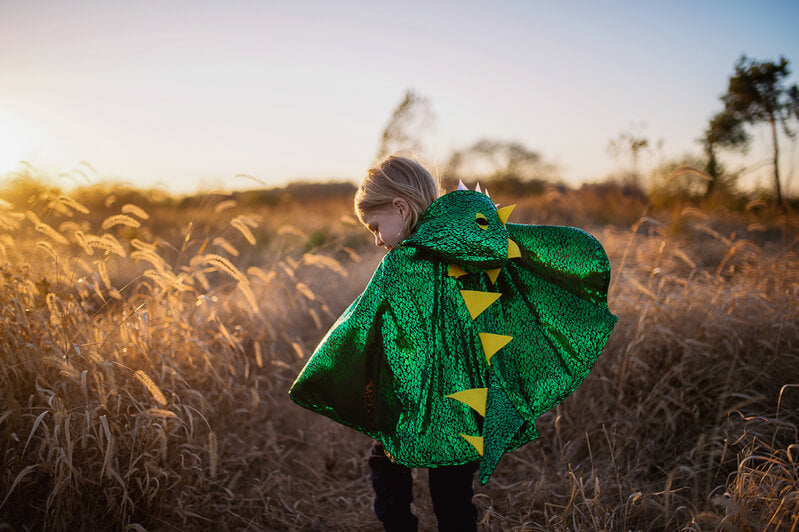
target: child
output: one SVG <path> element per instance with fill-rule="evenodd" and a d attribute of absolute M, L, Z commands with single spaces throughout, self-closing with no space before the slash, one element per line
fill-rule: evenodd
<path fill-rule="evenodd" d="M 387 530 L 416 530 L 416 518 L 410 513 L 411 489 L 410 467 L 429 467 L 432 502 L 441 530 L 475 530 L 477 513 L 472 501 L 472 476 L 479 462 L 480 481 L 485 484 L 503 454 L 537 437 L 534 420 L 573 391 L 584 379 L 607 341 L 617 318 L 606 307 L 610 270 L 603 248 L 593 237 L 575 228 L 510 224 L 506 222 L 513 205 L 498 210 L 489 197 L 477 191 L 459 190 L 438 197 L 438 184 L 416 161 L 393 156 L 371 169 L 356 193 L 355 210 L 362 222 L 375 234 L 375 244 L 389 249 L 363 293 L 349 306 L 324 337 L 289 392 L 295 402 L 376 439 L 369 461 L 376 493 L 375 510 Z"/>

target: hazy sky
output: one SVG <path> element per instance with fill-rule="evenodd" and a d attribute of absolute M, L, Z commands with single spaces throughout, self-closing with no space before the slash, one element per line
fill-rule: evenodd
<path fill-rule="evenodd" d="M 700 150 L 696 141 L 711 115 L 721 109 L 720 98 L 739 55 L 775 60 L 783 54 L 799 71 L 799 2 L 689 1 L 654 2 L 588 1 L 399 2 L 289 1 L 28 1 L 0 0 L 0 174 L 14 168 L 21 158 L 50 174 L 69 170 L 85 159 L 96 169 L 99 177 L 182 192 L 204 187 L 248 188 L 258 184 L 235 175 L 247 173 L 271 185 L 299 178 L 359 178 L 375 159 L 380 132 L 409 87 L 430 99 L 436 118 L 427 146 L 434 161 L 442 165 L 451 150 L 466 147 L 482 137 L 520 141 L 558 166 L 565 181 L 598 180 L 621 166 L 606 152 L 609 139 L 630 130 L 664 143 L 662 152 L 644 161 Z M 784 172 L 794 192 L 799 189 L 797 144 L 783 137 Z M 757 145 L 746 158 L 727 158 L 737 164 L 754 164 L 768 155 Z M 770 186 L 766 169 L 749 177 Z M 765 131 L 754 136 L 767 147 Z"/>

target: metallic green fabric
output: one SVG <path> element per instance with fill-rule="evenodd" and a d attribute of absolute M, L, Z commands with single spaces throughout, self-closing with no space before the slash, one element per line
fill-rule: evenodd
<path fill-rule="evenodd" d="M 323 338 L 289 392 L 295 402 L 381 441 L 392 460 L 410 467 L 433 467 L 481 460 L 480 479 L 485 484 L 503 454 L 537 437 L 535 419 L 565 398 L 583 381 L 606 343 L 617 319 L 606 306 L 610 267 L 602 246 L 591 236 L 576 228 L 502 223 L 493 202 L 482 193 L 456 190 L 439 198 L 422 214 L 417 231 L 383 258 L 364 292 L 351 304 Z M 501 293 L 498 299 L 472 319 L 462 291 Z M 463 390 L 488 388 L 484 399 L 485 417 L 474 407 L 448 396 Z M 480 332 L 514 337 L 488 360 Z M 522 256 L 508 259 L 509 238 L 518 245 Z M 451 277 L 451 263 L 468 273 Z M 501 268 L 493 284 L 486 270 Z M 463 436 L 481 438 L 482 450 Z"/>

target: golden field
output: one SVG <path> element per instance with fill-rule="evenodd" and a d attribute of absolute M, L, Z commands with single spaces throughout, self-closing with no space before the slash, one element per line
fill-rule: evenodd
<path fill-rule="evenodd" d="M 0 212 L 0 529 L 95 530 L 377 530 L 367 464 L 368 438 L 293 405 L 286 392 L 315 345 L 346 305 L 363 289 L 382 254 L 352 214 L 350 185 L 294 185 L 278 191 L 200 195 L 182 200 L 137 190 L 96 187 L 67 195 L 42 185 L 7 191 Z M 499 204 L 517 203 L 511 222 L 575 225 L 592 232 L 604 245 L 613 265 L 609 307 L 621 319 L 589 378 L 573 395 L 537 421 L 541 438 L 505 456 L 488 484 L 476 488 L 481 530 L 799 530 L 799 255 L 796 217 L 755 202 L 738 212 L 677 202 L 656 210 L 643 198 L 610 186 L 573 189 L 550 187 L 541 194 L 516 196 L 492 190 Z M 423 530 L 436 529 L 423 471 L 417 471 L 415 507 Z"/>

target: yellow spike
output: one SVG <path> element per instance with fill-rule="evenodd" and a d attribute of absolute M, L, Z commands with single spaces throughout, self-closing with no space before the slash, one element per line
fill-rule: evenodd
<path fill-rule="evenodd" d="M 486 273 L 487 273 L 492 284 L 495 284 L 499 274 L 501 270 L 501 268 L 496 268 L 498 269 L 487 270 Z"/>
<path fill-rule="evenodd" d="M 487 397 L 487 388 L 473 388 L 447 395 L 445 396 L 461 402 L 478 412 L 481 416 L 485 417 L 485 413 Z"/>
<path fill-rule="evenodd" d="M 500 297 L 502 293 L 497 293 L 466 290 L 459 290 L 462 296 L 469 312 L 473 320 L 477 318 L 480 314 Z"/>
<path fill-rule="evenodd" d="M 509 216 L 515 207 L 516 203 L 511 205 L 507 206 L 497 210 L 497 213 L 503 225 L 507 223 Z"/>
<path fill-rule="evenodd" d="M 478 333 L 489 365 L 491 364 L 491 357 L 514 338 L 511 336 L 494 334 L 492 333 Z"/>
<path fill-rule="evenodd" d="M 468 273 L 458 266 L 454 264 L 450 264 L 448 270 L 448 276 L 457 278 L 463 275 L 467 274 Z"/>
<path fill-rule="evenodd" d="M 469 443 L 475 448 L 480 456 L 483 456 L 483 437 L 479 436 L 473 436 L 461 433 L 460 435 Z"/>
<path fill-rule="evenodd" d="M 508 259 L 521 257 L 521 252 L 519 246 L 512 240 L 508 238 Z"/>

